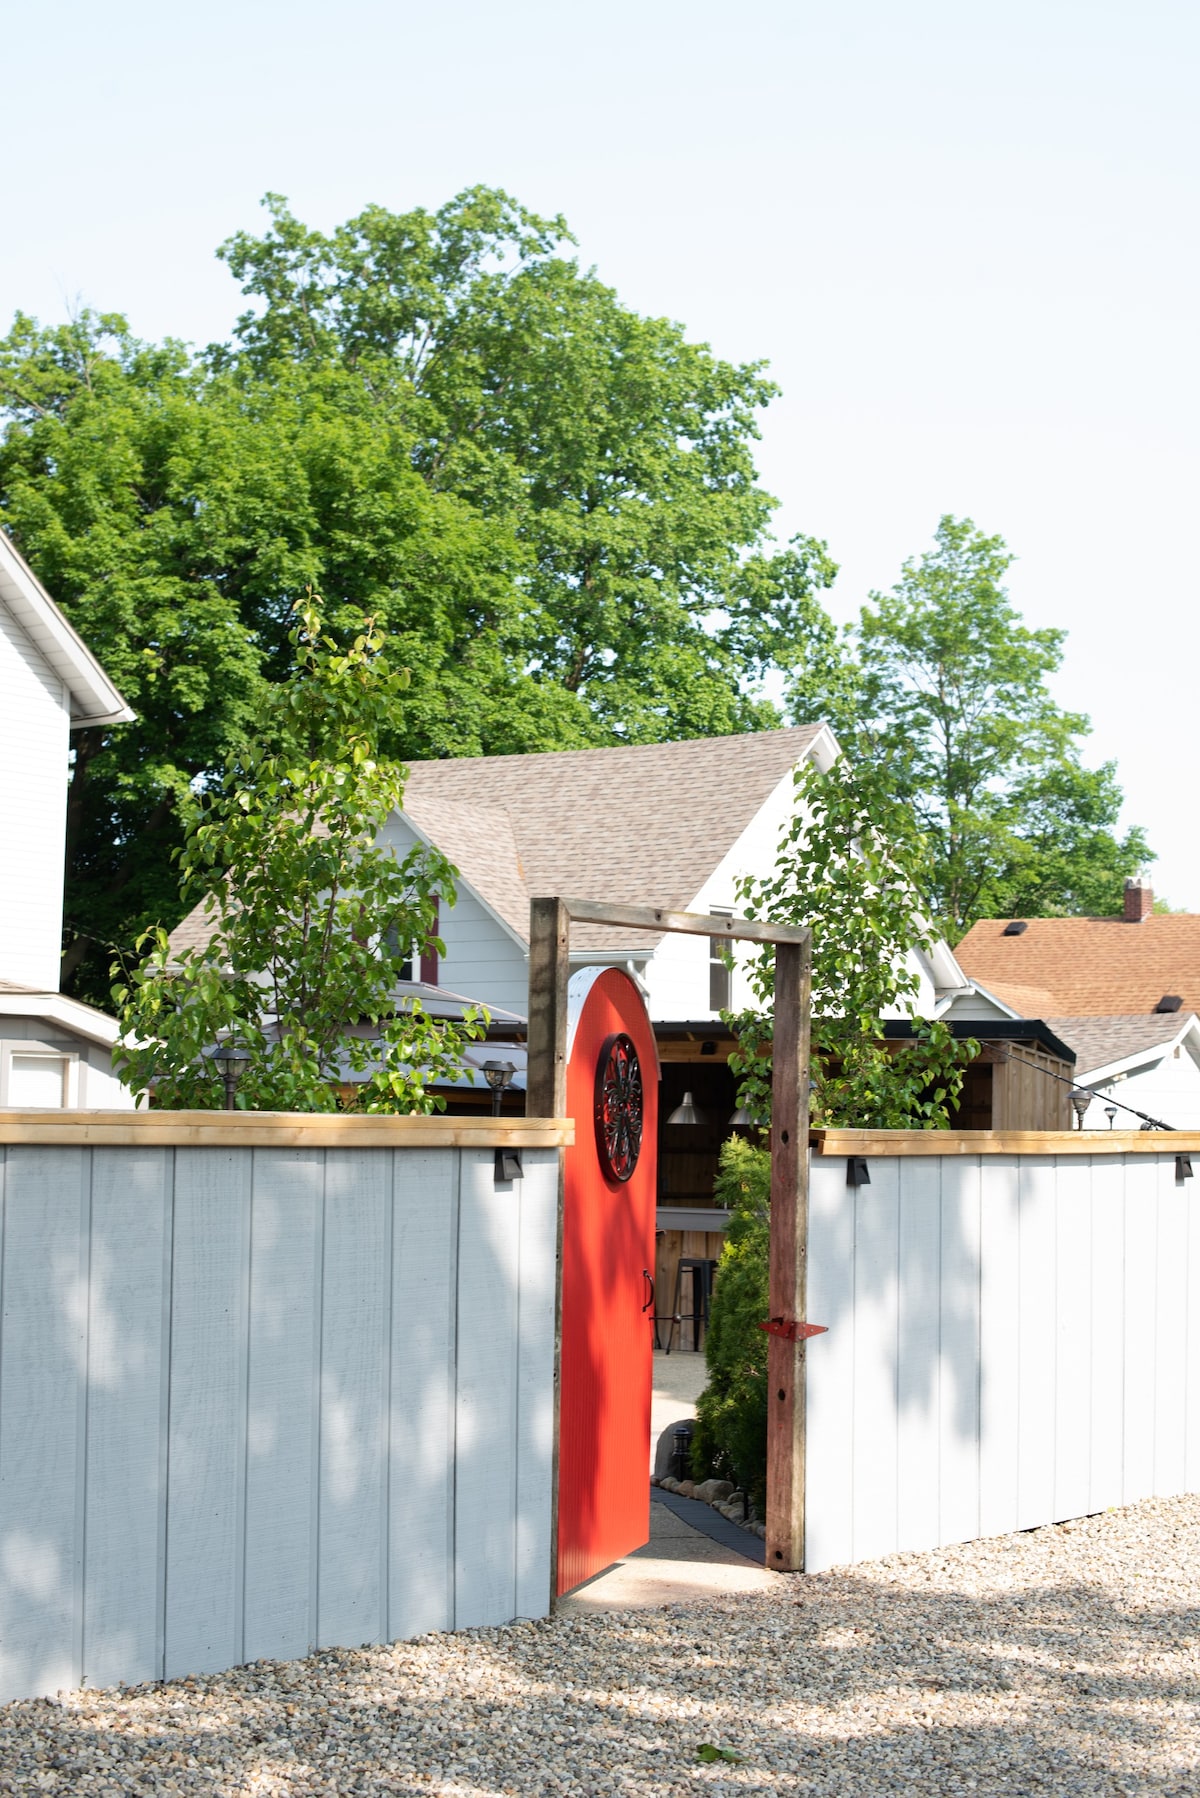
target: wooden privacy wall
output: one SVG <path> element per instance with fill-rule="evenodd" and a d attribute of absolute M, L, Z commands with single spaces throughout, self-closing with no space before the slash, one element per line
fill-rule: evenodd
<path fill-rule="evenodd" d="M 0 1699 L 219 1670 L 241 1662 L 546 1614 L 550 1595 L 554 1329 L 558 1151 L 523 1148 L 524 1178 L 497 1186 L 492 1148 L 68 1147 L 42 1143 L 0 1148 Z"/>
<path fill-rule="evenodd" d="M 872 1156 L 869 1185 L 849 1188 L 845 1155 L 813 1157 L 810 1194 L 808 1317 L 829 1330 L 809 1344 L 805 1567 L 811 1570 L 1037 1526 L 1151 1496 L 1200 1491 L 1200 1181 L 1177 1181 L 1175 1152 L 1088 1153 L 1078 1135 L 1063 1154 Z"/>

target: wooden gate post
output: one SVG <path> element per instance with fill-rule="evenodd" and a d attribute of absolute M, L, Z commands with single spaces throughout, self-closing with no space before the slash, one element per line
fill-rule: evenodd
<path fill-rule="evenodd" d="M 531 901 L 528 983 L 528 1008 L 526 1114 L 531 1117 L 562 1118 L 566 1100 L 566 1017 L 569 970 L 569 913 L 566 904 L 557 897 L 538 898 Z"/>
<path fill-rule="evenodd" d="M 776 944 L 772 1086 L 769 1300 L 770 1316 L 792 1322 L 805 1320 L 808 1219 L 809 1021 L 812 946 L 808 941 Z M 805 1341 L 770 1335 L 768 1353 L 767 1519 L 766 1566 L 778 1571 L 802 1571 L 804 1551 L 805 1419 Z"/>
<path fill-rule="evenodd" d="M 536 897 L 531 901 L 528 976 L 526 1116 L 562 1118 L 566 1108 L 566 1023 L 569 977 L 569 913 L 566 904 L 558 897 Z M 553 1366 L 553 1423 L 549 1576 L 549 1609 L 552 1614 L 557 1606 L 558 1534 L 560 1457 L 564 1203 L 564 1158 L 560 1149 L 557 1181 L 556 1279 Z"/>

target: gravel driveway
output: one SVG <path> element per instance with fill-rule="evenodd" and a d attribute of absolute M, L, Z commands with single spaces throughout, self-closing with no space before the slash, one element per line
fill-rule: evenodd
<path fill-rule="evenodd" d="M 812 1578 L 776 1576 L 769 1590 L 660 1611 L 597 1613 L 360 1651 L 321 1653 L 302 1663 L 265 1663 L 213 1678 L 15 1705 L 0 1711 L 0 1792 L 272 1794 L 429 1793 L 477 1798 L 508 1794 L 872 1794 L 1200 1794 L 1200 1498 L 1145 1503 L 1088 1520 L 935 1553 L 911 1554 Z M 734 1752 L 738 1761 L 698 1759 L 702 1743 Z"/>

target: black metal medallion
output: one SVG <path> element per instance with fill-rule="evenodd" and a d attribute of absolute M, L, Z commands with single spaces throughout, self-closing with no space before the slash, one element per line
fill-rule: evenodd
<path fill-rule="evenodd" d="M 627 1034 L 618 1033 L 608 1037 L 601 1048 L 597 1066 L 594 1109 L 596 1142 L 602 1168 L 610 1178 L 623 1183 L 630 1179 L 637 1165 L 641 1147 L 643 1126 L 643 1089 L 640 1065 L 634 1043 Z"/>

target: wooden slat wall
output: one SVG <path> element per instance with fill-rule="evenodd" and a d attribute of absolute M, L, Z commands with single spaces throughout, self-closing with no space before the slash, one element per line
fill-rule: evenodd
<path fill-rule="evenodd" d="M 848 1188 L 844 1158 L 812 1157 L 808 1319 L 829 1328 L 808 1346 L 807 1570 L 1037 1526 L 1142 1498 L 1200 1490 L 1200 1204 L 1195 1181 L 1177 1183 L 1175 1153 L 1111 1152 L 1080 1154 L 877 1156 L 869 1161 L 870 1185 Z"/>
<path fill-rule="evenodd" d="M 453 1627 L 544 1614 L 549 1606 L 557 1150 L 524 1148 L 524 1179 L 496 1189 L 491 1149 L 219 1146 L 76 1147 L 25 1143 L 0 1153 L 0 1702 L 79 1686 L 149 1680 Z"/>

